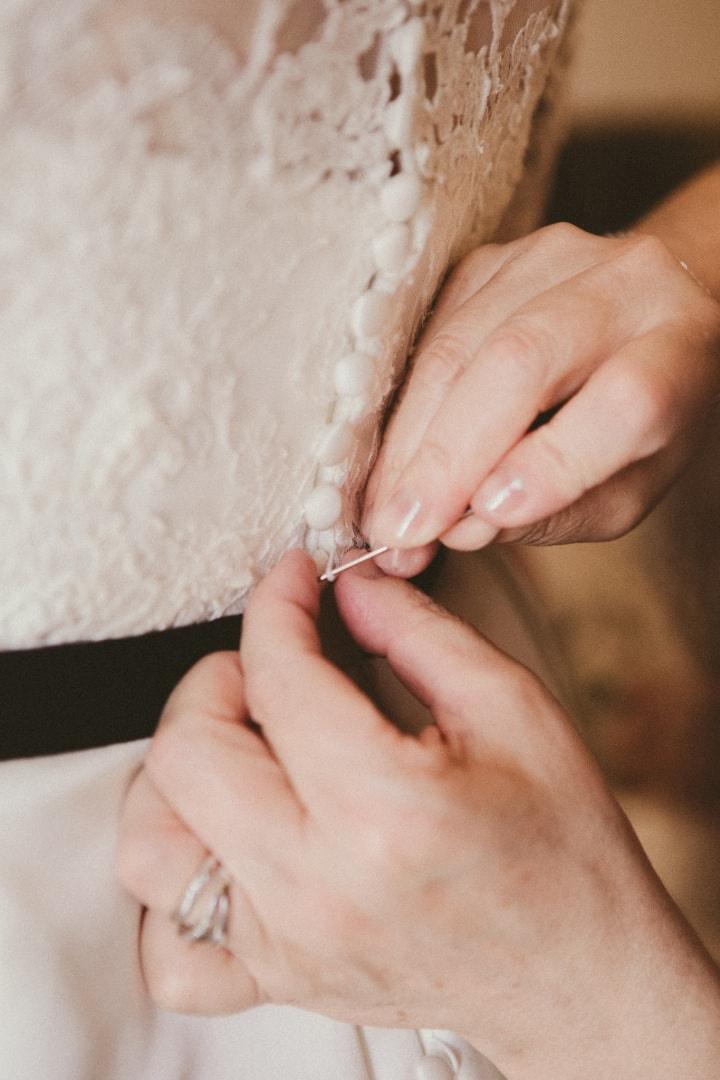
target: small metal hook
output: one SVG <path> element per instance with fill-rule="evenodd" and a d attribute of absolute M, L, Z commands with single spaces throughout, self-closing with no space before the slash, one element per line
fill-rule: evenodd
<path fill-rule="evenodd" d="M 337 575 L 344 571 L 381 555 L 391 549 L 389 545 L 386 545 L 367 552 L 348 562 L 332 568 L 328 568 L 319 578 L 320 581 L 326 581 L 333 583 Z M 473 514 L 473 509 L 469 506 L 459 520 L 463 520 Z"/>

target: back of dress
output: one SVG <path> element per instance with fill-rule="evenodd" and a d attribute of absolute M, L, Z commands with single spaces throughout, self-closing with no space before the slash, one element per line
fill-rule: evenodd
<path fill-rule="evenodd" d="M 115 0 L 12 0 L 0 10 L 0 248 L 0 648 L 132 635 L 241 611 L 251 586 L 290 546 L 303 545 L 324 568 L 349 546 L 385 402 L 401 374 L 413 336 L 447 268 L 472 246 L 509 227 L 519 232 L 535 223 L 543 172 L 552 157 L 551 102 L 569 0 L 453 0 L 419 3 L 402 0 Z"/>
<path fill-rule="evenodd" d="M 401 376 L 409 345 L 448 267 L 477 242 L 534 225 L 553 144 L 553 99 L 569 0 L 11 0 L 3 0 L 0 26 L 0 649 L 128 635 L 241 610 L 251 587 L 290 545 L 303 545 L 323 568 L 349 545 L 384 406 Z M 148 1004 L 136 956 L 140 911 L 114 881 L 114 849 L 120 803 L 146 748 L 142 743 L 0 764 L 0 1062 L 12 1080 L 396 1080 L 435 1076 L 488 1080 L 498 1074 L 475 1049 L 450 1032 L 360 1028 L 290 1008 L 269 1007 L 215 1020 L 170 1016 Z"/>

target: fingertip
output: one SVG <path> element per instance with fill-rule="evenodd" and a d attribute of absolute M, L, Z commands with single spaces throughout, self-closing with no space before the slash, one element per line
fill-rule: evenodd
<path fill-rule="evenodd" d="M 353 613 L 357 610 L 373 607 L 380 597 L 387 595 L 386 590 L 395 588 L 400 582 L 396 580 L 396 576 L 386 573 L 380 564 L 380 557 L 373 559 L 369 559 L 339 574 L 334 587 L 338 606 L 344 618 L 346 613 Z M 349 551 L 344 562 L 363 554 L 363 551 Z"/>
<path fill-rule="evenodd" d="M 499 531 L 498 526 L 487 521 L 476 513 L 475 513 L 460 521 L 439 538 L 446 548 L 459 551 L 475 551 L 486 547 L 496 540 Z"/>
<path fill-rule="evenodd" d="M 207 654 L 194 664 L 175 687 L 165 703 L 157 727 L 157 732 L 176 723 L 180 719 L 189 715 L 202 716 L 210 703 L 217 718 L 233 724 L 244 719 L 246 710 L 244 696 L 244 678 L 239 651 L 227 650 Z"/>
<path fill-rule="evenodd" d="M 306 609 L 314 611 L 319 599 L 320 585 L 314 560 L 303 549 L 295 548 L 287 551 L 261 584 L 263 591 L 272 589 L 284 600 L 297 604 Z"/>
<path fill-rule="evenodd" d="M 379 654 L 378 641 L 383 640 L 386 623 L 394 621 L 398 603 L 403 601 L 399 593 L 412 587 L 406 582 L 386 574 L 378 567 L 366 563 L 340 575 L 335 586 L 335 596 L 338 610 L 347 628 L 359 646 L 372 654 Z"/>
<path fill-rule="evenodd" d="M 376 559 L 376 563 L 383 572 L 389 576 L 408 579 L 416 576 L 425 570 L 432 561 L 436 553 L 438 547 L 437 543 L 430 543 L 417 548 L 407 549 L 391 549 Z"/>
<path fill-rule="evenodd" d="M 302 548 L 296 547 L 288 550 L 284 553 L 278 565 L 283 567 L 288 573 L 302 575 L 301 574 L 315 576 L 315 563 L 311 556 Z"/>
<path fill-rule="evenodd" d="M 353 598 L 366 591 L 365 586 L 367 582 L 385 580 L 387 576 L 375 560 L 369 559 L 337 575 L 334 585 L 336 600 L 342 612 L 347 606 L 353 606 Z M 343 560 L 349 562 L 365 553 L 360 550 L 352 550 L 347 552 Z"/>
<path fill-rule="evenodd" d="M 513 468 L 509 462 L 497 469 L 487 477 L 472 500 L 473 509 L 491 521 L 503 526 L 514 523 L 514 519 L 527 513 L 529 501 L 527 480 L 517 468 Z"/>

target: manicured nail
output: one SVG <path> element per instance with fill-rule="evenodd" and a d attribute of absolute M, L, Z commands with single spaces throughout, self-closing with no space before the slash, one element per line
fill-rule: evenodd
<path fill-rule="evenodd" d="M 457 526 L 459 536 L 466 537 L 471 537 L 474 549 L 479 549 L 485 547 L 493 541 L 499 532 L 498 526 L 490 523 L 481 518 L 476 514 L 474 514 Z"/>
<path fill-rule="evenodd" d="M 522 505 L 528 495 L 523 480 L 517 476 L 511 477 L 500 471 L 488 478 L 473 501 L 481 506 L 486 513 L 494 513 L 511 511 Z"/>
<path fill-rule="evenodd" d="M 412 535 L 413 527 L 417 525 L 422 508 L 421 501 L 411 493 L 399 492 L 391 498 L 381 510 L 374 524 L 373 534 L 382 542 L 388 543 L 392 547 L 393 542 L 404 541 L 406 544 Z"/>
<path fill-rule="evenodd" d="M 407 578 L 415 576 L 426 565 L 428 560 L 424 556 L 424 548 L 409 549 L 391 548 L 388 552 L 378 557 L 376 561 L 385 573 L 393 576 Z"/>

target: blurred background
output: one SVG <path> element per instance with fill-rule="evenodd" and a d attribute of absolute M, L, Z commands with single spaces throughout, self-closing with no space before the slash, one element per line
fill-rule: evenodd
<path fill-rule="evenodd" d="M 549 211 L 550 220 L 567 219 L 599 233 L 624 228 L 641 212 L 697 168 L 720 155 L 720 6 L 717 0 L 582 0 L 569 91 L 570 135 L 561 159 L 554 196 Z"/>
<path fill-rule="evenodd" d="M 571 88 L 575 123 L 582 128 L 613 127 L 640 122 L 674 126 L 705 124 L 717 128 L 720 105 L 720 9 L 716 0 L 583 0 L 578 48 Z"/>

